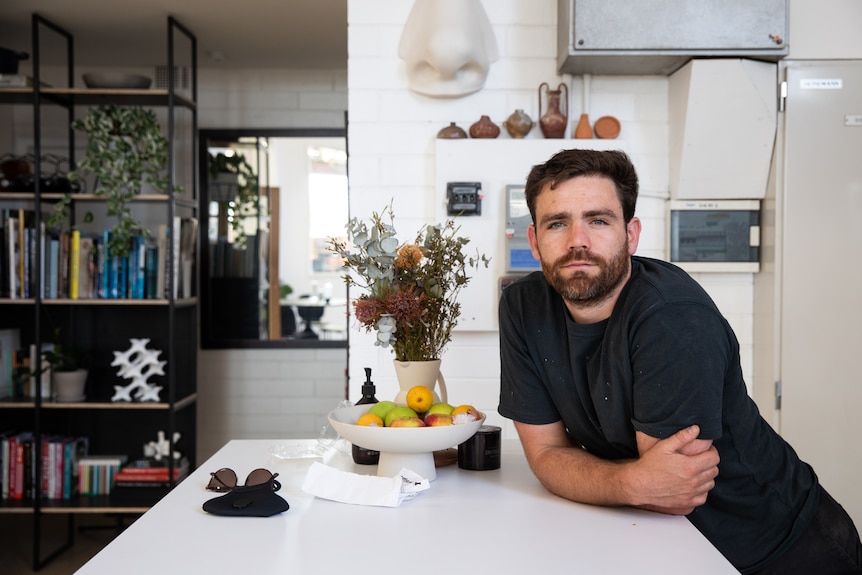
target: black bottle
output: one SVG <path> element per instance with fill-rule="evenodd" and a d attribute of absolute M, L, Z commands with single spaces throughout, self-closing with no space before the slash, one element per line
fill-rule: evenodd
<path fill-rule="evenodd" d="M 367 449 L 354 444 L 352 446 L 352 454 L 354 462 L 358 464 L 373 465 L 378 464 L 380 452 L 375 450 Z M 362 397 L 355 405 L 379 403 L 375 395 L 376 389 L 374 384 L 371 380 L 371 368 L 365 367 L 366 380 L 362 386 Z"/>

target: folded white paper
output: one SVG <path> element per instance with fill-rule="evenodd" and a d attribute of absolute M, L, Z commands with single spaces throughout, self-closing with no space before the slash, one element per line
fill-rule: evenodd
<path fill-rule="evenodd" d="M 339 470 L 315 461 L 309 469 L 302 487 L 303 491 L 315 496 L 348 504 L 397 507 L 404 501 L 412 498 L 430 487 L 430 482 L 409 469 L 401 469 L 396 477 L 382 477 L 358 474 Z"/>

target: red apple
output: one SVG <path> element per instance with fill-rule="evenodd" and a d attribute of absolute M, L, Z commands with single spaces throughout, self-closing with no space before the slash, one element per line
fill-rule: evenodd
<path fill-rule="evenodd" d="M 424 422 L 426 426 L 447 426 L 453 424 L 453 417 L 452 415 L 437 413 L 432 413 L 425 416 Z"/>
<path fill-rule="evenodd" d="M 420 418 L 416 417 L 404 416 L 406 417 L 399 417 L 392 420 L 389 426 L 393 428 L 400 427 L 424 427 L 426 424 Z"/>

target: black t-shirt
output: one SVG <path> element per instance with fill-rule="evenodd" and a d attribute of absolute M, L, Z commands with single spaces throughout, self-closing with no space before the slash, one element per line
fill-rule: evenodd
<path fill-rule="evenodd" d="M 711 439 L 720 454 L 719 475 L 706 503 L 687 517 L 740 571 L 756 569 L 787 548 L 808 525 L 817 503 L 817 481 L 814 473 L 760 415 L 745 386 L 739 360 L 739 346 L 733 331 L 705 291 L 687 274 L 673 264 L 641 257 L 632 257 L 632 274 L 607 321 L 586 325 L 573 322 L 561 298 L 538 271 L 504 289 L 500 304 L 501 380 L 500 415 L 529 425 L 562 421 L 573 444 L 607 460 L 638 457 L 635 430 L 663 439 L 690 425 L 699 424 L 702 439 Z"/>

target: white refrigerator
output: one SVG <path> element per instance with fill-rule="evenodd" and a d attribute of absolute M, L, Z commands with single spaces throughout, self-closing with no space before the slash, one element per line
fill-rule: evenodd
<path fill-rule="evenodd" d="M 763 205 L 763 237 L 761 270 L 754 278 L 754 354 L 755 396 L 765 416 L 807 462 L 813 465 L 823 485 L 850 513 L 858 527 L 862 530 L 862 355 L 862 267 L 859 262 L 862 245 L 862 60 L 836 61 L 783 61 L 778 67 L 782 93 L 774 160 L 768 193 Z"/>

